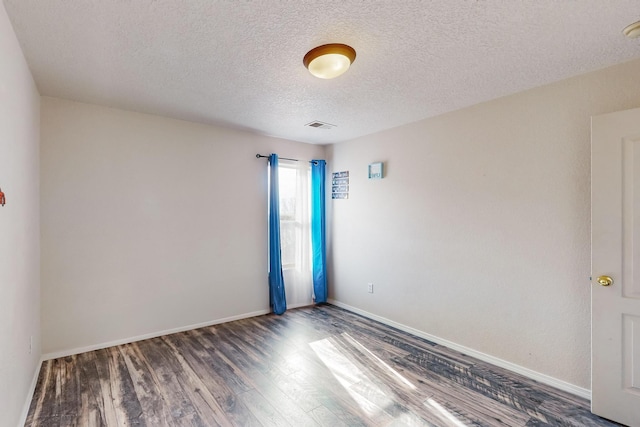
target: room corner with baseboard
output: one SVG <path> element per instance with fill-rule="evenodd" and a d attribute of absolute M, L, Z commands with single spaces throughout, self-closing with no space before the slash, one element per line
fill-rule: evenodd
<path fill-rule="evenodd" d="M 38 373 L 40 358 L 40 226 L 39 179 L 40 97 L 4 7 L 0 5 L 0 81 L 2 119 L 0 127 L 0 188 L 4 194 L 4 202 L 0 207 L 0 325 L 0 409 L 0 425 L 11 426 L 18 424 L 20 417 L 26 416 Z"/>

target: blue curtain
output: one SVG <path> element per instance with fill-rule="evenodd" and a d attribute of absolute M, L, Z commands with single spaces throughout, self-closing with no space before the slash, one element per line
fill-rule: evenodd
<path fill-rule="evenodd" d="M 278 315 L 283 314 L 286 310 L 286 299 L 284 282 L 282 268 L 280 228 L 279 184 L 278 173 L 278 156 L 272 153 L 269 157 L 269 281 L 270 303 L 273 312 Z"/>
<path fill-rule="evenodd" d="M 328 294 L 327 289 L 325 235 L 325 168 L 326 162 L 323 160 L 313 160 L 311 166 L 311 234 L 312 256 L 313 288 L 316 303 L 323 303 L 327 302 Z"/>

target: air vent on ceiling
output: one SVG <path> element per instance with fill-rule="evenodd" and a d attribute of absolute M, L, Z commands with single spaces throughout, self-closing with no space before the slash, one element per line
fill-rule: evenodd
<path fill-rule="evenodd" d="M 321 129 L 331 129 L 337 126 L 335 125 L 319 121 L 312 121 L 314 122 L 307 123 L 305 126 Z"/>

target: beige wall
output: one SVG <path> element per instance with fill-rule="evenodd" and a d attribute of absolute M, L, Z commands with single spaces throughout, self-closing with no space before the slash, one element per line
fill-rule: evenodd
<path fill-rule="evenodd" d="M 40 319 L 39 188 L 39 95 L 3 6 L 0 2 L 0 187 L 6 194 L 7 204 L 0 208 L 0 426 L 14 426 L 18 424 L 40 359 Z M 30 338 L 33 337 L 33 348 L 30 353 Z"/>
<path fill-rule="evenodd" d="M 322 156 L 323 147 L 260 136 L 245 132 L 50 98 L 42 97 L 42 287 L 43 349 L 45 353 L 72 350 L 268 309 L 267 266 L 267 202 L 266 159 L 255 159 L 255 154 L 277 152 L 280 156 L 307 159 Z"/>
<path fill-rule="evenodd" d="M 350 170 L 350 199 L 332 202 L 332 258 L 330 276 L 331 297 L 340 302 L 586 389 L 590 388 L 590 116 L 640 106 L 640 61 L 636 61 L 574 78 L 330 147 L 327 155 L 333 171 Z M 386 178 L 375 181 L 366 180 L 367 164 L 376 161 L 385 161 Z M 367 294 L 367 282 L 374 282 L 375 294 Z"/>

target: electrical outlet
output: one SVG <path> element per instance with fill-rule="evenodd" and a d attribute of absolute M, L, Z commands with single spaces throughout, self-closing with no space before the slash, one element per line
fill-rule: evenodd
<path fill-rule="evenodd" d="M 373 293 L 373 283 L 368 283 L 368 293 Z"/>

